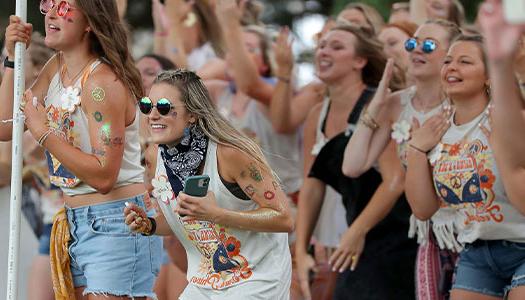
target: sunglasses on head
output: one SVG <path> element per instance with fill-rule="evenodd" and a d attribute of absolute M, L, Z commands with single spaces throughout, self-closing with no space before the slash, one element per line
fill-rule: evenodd
<path fill-rule="evenodd" d="M 139 102 L 139 108 L 142 113 L 146 115 L 150 114 L 154 106 L 156 107 L 159 114 L 163 115 L 163 116 L 168 114 L 174 106 L 172 104 L 168 99 L 164 98 L 162 98 L 158 100 L 156 105 L 153 105 L 153 103 L 149 97 L 143 97 Z"/>
<path fill-rule="evenodd" d="M 44 15 L 45 15 L 51 10 L 56 7 L 57 15 L 61 17 L 64 17 L 67 13 L 69 11 L 73 10 L 71 5 L 66 1 L 63 0 L 58 2 L 54 0 L 41 0 L 40 3 L 40 12 Z"/>
<path fill-rule="evenodd" d="M 424 39 L 422 43 L 422 51 L 427 54 L 432 52 L 436 50 L 437 46 L 436 42 L 430 39 Z M 405 43 L 405 47 L 406 51 L 410 52 L 414 51 L 417 47 L 418 45 L 418 41 L 414 38 L 409 38 Z"/>

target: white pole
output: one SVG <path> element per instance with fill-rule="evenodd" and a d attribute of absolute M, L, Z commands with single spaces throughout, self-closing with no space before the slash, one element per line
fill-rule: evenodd
<path fill-rule="evenodd" d="M 24 127 L 24 114 L 20 112 L 19 107 L 25 87 L 24 62 L 26 44 L 18 42 L 15 47 L 14 93 L 13 116 L 12 149 L 12 164 L 11 187 L 10 210 L 9 250 L 8 259 L 8 267 L 7 300 L 18 300 L 18 270 L 19 260 L 20 230 L 22 178 L 22 138 Z M 27 16 L 27 0 L 16 0 L 16 15 L 24 22 L 26 22 Z"/>

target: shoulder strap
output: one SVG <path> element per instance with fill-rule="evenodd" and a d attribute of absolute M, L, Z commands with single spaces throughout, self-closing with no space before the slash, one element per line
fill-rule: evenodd
<path fill-rule="evenodd" d="M 374 94 L 376 90 L 376 88 L 367 86 L 356 103 L 353 109 L 348 118 L 347 122 L 350 124 L 356 124 L 362 111 Z"/>

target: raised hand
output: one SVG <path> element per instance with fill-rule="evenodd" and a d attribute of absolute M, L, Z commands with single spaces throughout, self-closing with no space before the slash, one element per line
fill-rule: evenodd
<path fill-rule="evenodd" d="M 277 38 L 276 42 L 273 46 L 274 53 L 276 62 L 278 66 L 278 75 L 286 78 L 290 78 L 294 63 L 294 59 L 292 49 L 292 44 L 289 39 L 290 31 L 288 27 L 283 27 L 280 32 Z"/>
<path fill-rule="evenodd" d="M 15 46 L 16 42 L 21 42 L 26 44 L 26 48 L 30 46 L 32 32 L 33 28 L 31 23 L 23 23 L 21 19 L 17 16 L 11 15 L 9 20 L 10 24 L 6 27 L 5 42 L 5 47 L 9 58 L 14 59 Z"/>
<path fill-rule="evenodd" d="M 522 34 L 525 30 L 525 25 L 515 25 L 507 23 L 504 17 L 502 4 L 502 0 L 486 0 L 480 8 L 478 15 L 478 19 L 484 35 L 487 52 L 489 59 L 498 61 L 503 59 L 512 60 L 518 47 L 518 42 Z"/>
<path fill-rule="evenodd" d="M 238 5 L 236 0 L 217 0 L 216 5 L 216 14 L 218 19 L 220 23 L 224 26 L 230 22 L 234 22 L 240 24 L 246 5 L 247 1 L 245 0 L 240 0 Z"/>
<path fill-rule="evenodd" d="M 389 97 L 391 93 L 390 89 L 388 88 L 393 75 L 394 65 L 394 60 L 390 57 L 387 62 L 381 79 L 375 93 L 373 98 L 367 110 L 373 118 L 377 118 L 379 114 L 380 109 L 386 104 Z"/>
<path fill-rule="evenodd" d="M 170 26 L 170 22 L 168 17 L 166 13 L 166 9 L 164 5 L 159 1 L 161 0 L 152 0 L 152 17 L 153 19 L 155 32 L 160 33 L 167 33 L 167 30 L 168 32 Z"/>
<path fill-rule="evenodd" d="M 183 0 L 166 0 L 165 5 L 166 13 L 171 22 L 172 25 L 177 25 L 183 23 L 183 22 L 191 11 L 193 10 L 194 0 L 187 1 Z"/>

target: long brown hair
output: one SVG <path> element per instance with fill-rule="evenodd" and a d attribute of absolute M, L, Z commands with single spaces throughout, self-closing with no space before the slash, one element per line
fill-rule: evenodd
<path fill-rule="evenodd" d="M 119 16 L 117 6 L 115 0 L 76 0 L 76 5 L 84 14 L 88 22 L 91 29 L 89 38 L 92 53 L 93 53 L 104 59 L 109 63 L 119 79 L 127 86 L 132 96 L 136 99 L 140 99 L 144 94 L 140 73 L 136 68 L 128 48 L 126 29 Z"/>
<path fill-rule="evenodd" d="M 387 59 L 383 51 L 383 46 L 379 40 L 374 35 L 371 29 L 351 24 L 344 24 L 338 24 L 330 30 L 333 31 L 338 30 L 348 32 L 355 36 L 357 43 L 355 46 L 356 55 L 367 60 L 366 64 L 361 71 L 362 75 L 362 79 L 364 83 L 370 86 L 378 86 L 380 79 L 381 81 L 382 74 L 386 64 Z"/>
<path fill-rule="evenodd" d="M 202 43 L 209 42 L 211 45 L 216 55 L 220 57 L 224 57 L 225 49 L 221 28 L 219 25 L 218 20 L 215 13 L 213 9 L 207 1 L 195 1 L 193 7 L 196 15 L 198 19 L 201 26 L 200 38 Z"/>
<path fill-rule="evenodd" d="M 267 169 L 275 177 L 259 146 L 255 142 L 232 126 L 217 110 L 213 105 L 208 91 L 199 76 L 194 73 L 194 72 L 183 69 L 164 71 L 159 74 L 153 84 L 166 83 L 177 88 L 181 95 L 181 100 L 188 112 L 195 115 L 197 120 L 196 124 L 204 133 L 209 139 L 218 144 L 225 145 L 236 149 L 255 159 L 262 167 Z"/>

